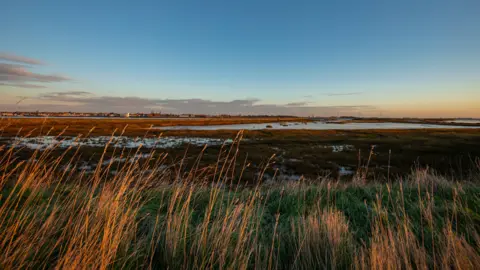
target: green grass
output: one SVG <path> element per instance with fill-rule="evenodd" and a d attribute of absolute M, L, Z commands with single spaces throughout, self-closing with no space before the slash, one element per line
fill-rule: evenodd
<path fill-rule="evenodd" d="M 233 145 L 220 150 L 214 167 L 204 171 L 198 158 L 188 170 L 181 170 L 185 163 L 181 160 L 176 163 L 173 171 L 162 167 L 167 159 L 158 159 L 151 162 L 115 164 L 118 173 L 114 176 L 109 173 L 113 164 L 103 166 L 101 161 L 109 155 L 107 145 L 99 160 L 95 172 L 91 174 L 63 170 L 60 165 L 68 161 L 74 167 L 81 153 L 71 149 L 60 155 L 56 149 L 33 153 L 30 158 L 20 162 L 14 156 L 15 149 L 4 149 L 0 157 L 0 269 L 34 268 L 64 268 L 115 269 L 119 268 L 186 269 L 423 269 L 431 268 L 448 269 L 478 269 L 480 265 L 480 186 L 479 167 L 472 167 L 471 177 L 463 179 L 434 173 L 430 170 L 417 168 L 401 178 L 367 180 L 360 174 L 347 182 L 329 178 L 291 182 L 270 181 L 263 184 L 261 174 L 267 170 L 273 158 L 265 157 L 265 167 L 261 170 L 256 182 L 246 185 L 238 177 L 246 167 L 244 159 L 240 158 L 238 140 Z"/>

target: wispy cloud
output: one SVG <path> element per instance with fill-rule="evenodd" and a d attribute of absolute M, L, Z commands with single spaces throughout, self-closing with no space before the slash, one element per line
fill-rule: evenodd
<path fill-rule="evenodd" d="M 0 85 L 7 86 L 23 88 L 46 88 L 46 86 L 42 85 L 38 85 L 23 83 L 6 83 L 0 82 Z"/>
<path fill-rule="evenodd" d="M 345 96 L 360 95 L 364 93 L 362 92 L 350 92 L 346 93 L 326 93 L 322 95 L 331 96 Z"/>
<path fill-rule="evenodd" d="M 4 53 L 0 52 L 0 60 L 8 61 L 12 62 L 28 64 L 35 65 L 41 65 L 45 64 L 41 61 L 36 59 L 16 55 L 3 52 Z"/>
<path fill-rule="evenodd" d="M 70 78 L 64 76 L 58 75 L 47 75 L 35 73 L 28 71 L 25 67 L 21 67 L 17 65 L 6 64 L 4 63 L 0 63 L 0 81 L 14 82 L 24 82 L 28 81 L 39 82 L 58 82 L 70 80 Z"/>
<path fill-rule="evenodd" d="M 54 99 L 59 100 L 57 99 L 62 99 L 79 98 L 84 97 L 93 96 L 93 94 L 89 92 L 83 91 L 67 91 L 63 92 L 50 92 L 44 93 L 39 95 L 39 98 L 46 99 Z"/>
<path fill-rule="evenodd" d="M 292 103 L 288 103 L 284 106 L 306 106 L 310 103 L 306 102 L 290 102 Z"/>
<path fill-rule="evenodd" d="M 43 64 L 43 62 L 37 60 L 19 56 L 4 53 L 0 53 L 0 60 L 12 62 L 15 63 L 10 63 L 0 62 L 0 85 L 27 88 L 44 88 L 44 84 L 43 86 L 42 83 L 51 83 L 67 81 L 72 80 L 67 77 L 62 75 L 50 74 L 43 74 L 37 73 L 30 71 L 31 67 L 24 64 L 37 65 Z"/>

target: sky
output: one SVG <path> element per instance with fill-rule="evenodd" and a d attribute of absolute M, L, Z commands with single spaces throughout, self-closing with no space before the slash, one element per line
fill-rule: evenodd
<path fill-rule="evenodd" d="M 232 1 L 186 0 L 164 1 L 97 1 L 6 0 L 0 10 L 0 110 L 82 111 L 105 112 L 143 112 L 158 111 L 171 113 L 244 114 L 275 114 L 331 116 L 344 115 L 386 117 L 480 117 L 480 1 L 449 0 L 401 1 L 270 1 L 254 0 Z"/>

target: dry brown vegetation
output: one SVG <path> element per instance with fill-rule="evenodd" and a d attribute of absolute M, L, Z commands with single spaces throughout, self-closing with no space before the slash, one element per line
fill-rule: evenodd
<path fill-rule="evenodd" d="M 247 118 L 234 117 L 230 118 L 164 119 L 120 119 L 110 118 L 100 119 L 92 118 L 88 119 L 70 118 L 0 118 L 0 134 L 3 136 L 24 136 L 28 134 L 32 136 L 45 135 L 47 132 L 51 134 L 57 134 L 61 132 L 66 136 L 76 136 L 80 134 L 89 134 L 97 136 L 109 136 L 116 130 L 124 130 L 124 136 L 157 136 L 160 134 L 171 136 L 183 136 L 216 137 L 230 138 L 235 136 L 238 130 L 170 130 L 152 129 L 152 127 L 179 126 L 218 125 L 260 123 L 287 122 L 307 122 L 312 120 L 301 118 Z M 245 130 L 244 133 L 245 138 L 271 137 L 284 137 L 297 138 L 300 136 L 320 136 L 345 135 L 349 136 L 368 135 L 372 135 L 385 136 L 394 134 L 399 135 L 417 134 L 432 135 L 440 135 L 456 133 L 459 134 L 465 134 L 480 133 L 480 125 L 478 129 L 418 129 L 344 130 L 310 130 L 304 129 L 282 130 Z"/>
<path fill-rule="evenodd" d="M 65 135 L 71 135 L 86 134 L 94 127 L 93 135 L 110 135 L 114 129 L 121 130 L 128 126 L 126 134 L 134 136 L 145 134 L 145 130 L 153 126 L 159 127 L 166 126 L 187 126 L 210 125 L 244 124 L 255 123 L 267 123 L 293 121 L 308 121 L 307 119 L 291 117 L 280 117 L 230 117 L 228 118 L 187 118 L 159 119 L 137 118 L 126 119 L 107 118 L 102 119 L 96 118 L 0 118 L 0 126 L 4 135 L 8 136 L 31 134 L 37 135 L 49 130 L 53 131 L 54 134 L 66 129 Z"/>
<path fill-rule="evenodd" d="M 239 160 L 237 155 L 241 133 L 232 146 L 222 148 L 213 173 L 205 174 L 199 165 L 187 171 L 173 170 L 163 167 L 165 159 L 158 159 L 153 163 L 124 162 L 113 176 L 110 171 L 113 161 L 106 165 L 99 161 L 93 173 L 68 171 L 59 166 L 68 155 L 52 155 L 53 150 L 37 151 L 26 161 L 18 162 L 15 158 L 15 148 L 3 149 L 0 158 L 0 269 L 34 268 L 91 269 L 130 268 L 173 269 L 430 269 L 480 269 L 480 203 L 479 177 L 464 181 L 432 174 L 427 170 L 417 169 L 409 177 L 382 184 L 365 182 L 360 173 L 347 183 L 325 179 L 317 183 L 295 182 L 261 183 L 264 170 L 260 171 L 257 184 L 250 187 L 239 185 L 240 179 L 233 177 L 237 162 L 248 166 L 248 160 Z M 76 166 L 76 154 L 67 158 L 70 165 Z M 126 151 L 118 149 L 118 156 L 125 155 Z M 79 151 L 73 148 L 65 151 Z"/>

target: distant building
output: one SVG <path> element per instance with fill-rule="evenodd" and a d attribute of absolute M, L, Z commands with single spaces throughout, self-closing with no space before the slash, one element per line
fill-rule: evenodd
<path fill-rule="evenodd" d="M 129 118 L 130 117 L 130 113 L 126 113 L 124 116 L 125 118 Z"/>

